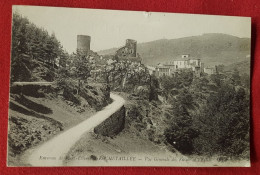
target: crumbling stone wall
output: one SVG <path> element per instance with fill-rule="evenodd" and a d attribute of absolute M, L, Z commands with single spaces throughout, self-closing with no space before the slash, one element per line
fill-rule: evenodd
<path fill-rule="evenodd" d="M 137 57 L 137 41 L 131 39 L 127 39 L 126 42 L 125 46 L 123 47 L 122 47 L 116 51 L 116 57 L 121 58 L 136 57 Z"/>
<path fill-rule="evenodd" d="M 124 129 L 125 125 L 125 108 L 123 105 L 120 109 L 103 122 L 93 129 L 96 134 L 104 135 L 102 136 L 107 136 L 111 137 L 116 135 Z"/>

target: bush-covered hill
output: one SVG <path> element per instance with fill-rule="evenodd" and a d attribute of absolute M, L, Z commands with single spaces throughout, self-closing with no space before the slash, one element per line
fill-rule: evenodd
<path fill-rule="evenodd" d="M 241 74 L 245 74 L 250 75 L 250 69 L 252 69 L 251 67 L 249 58 L 243 61 L 234 63 L 224 67 L 224 70 L 227 71 L 231 71 L 235 69 L 237 69 Z"/>
<path fill-rule="evenodd" d="M 204 34 L 204 35 L 188 37 L 176 39 L 164 39 L 143 43 L 138 43 L 137 48 L 138 52 L 141 56 L 144 64 L 151 65 L 155 65 L 159 63 L 173 60 L 178 59 L 179 56 L 183 54 L 190 54 L 190 55 L 201 59 L 206 65 L 229 64 L 241 61 L 243 61 L 248 54 L 250 54 L 250 38 L 241 38 L 229 35 L 223 34 L 213 34 Z M 98 52 L 100 54 L 113 54 L 116 50 L 114 47 L 113 49 L 105 50 Z"/>

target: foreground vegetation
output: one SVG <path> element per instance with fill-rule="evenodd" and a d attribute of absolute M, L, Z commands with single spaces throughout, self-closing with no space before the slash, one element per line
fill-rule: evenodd
<path fill-rule="evenodd" d="M 166 141 L 185 154 L 214 155 L 222 155 L 234 158 L 249 158 L 249 129 L 250 125 L 249 120 L 249 91 L 250 84 L 249 75 L 240 76 L 238 71 L 235 70 L 231 73 L 222 73 L 210 75 L 204 75 L 199 78 L 194 78 L 190 72 L 182 72 L 173 77 L 164 77 L 160 79 L 163 87 L 164 96 L 166 96 L 168 102 L 172 107 L 172 114 L 168 119 L 170 124 L 165 131 Z"/>

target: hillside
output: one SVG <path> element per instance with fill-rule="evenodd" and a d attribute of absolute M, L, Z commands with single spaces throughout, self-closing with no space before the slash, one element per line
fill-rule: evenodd
<path fill-rule="evenodd" d="M 224 67 L 224 70 L 228 71 L 232 71 L 232 70 L 236 69 L 241 73 L 239 74 L 244 74 L 244 73 L 248 75 L 250 75 L 250 60 L 248 59 L 243 61 L 235 63 L 234 63 Z"/>
<path fill-rule="evenodd" d="M 223 34 L 218 34 L 212 33 L 210 34 L 204 34 L 199 36 L 195 36 L 176 39 L 164 39 L 143 43 L 139 43 L 137 47 L 139 53 L 143 59 L 143 63 L 149 65 L 154 65 L 160 62 L 164 62 L 176 59 L 183 54 L 189 54 L 192 56 L 200 58 L 206 65 L 225 64 L 225 65 L 230 64 L 244 60 L 246 56 L 250 53 L 250 38 L 241 38 L 229 35 Z M 118 49 L 113 48 L 112 49 L 104 50 L 97 53 L 104 55 L 107 54 L 112 54 Z"/>

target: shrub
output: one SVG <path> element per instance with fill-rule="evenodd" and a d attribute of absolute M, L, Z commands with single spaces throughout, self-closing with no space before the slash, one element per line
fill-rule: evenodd
<path fill-rule="evenodd" d="M 78 105 L 80 104 L 80 100 L 72 93 L 73 90 L 69 88 L 64 88 L 63 95 L 63 97 L 67 100 L 72 102 Z"/>

